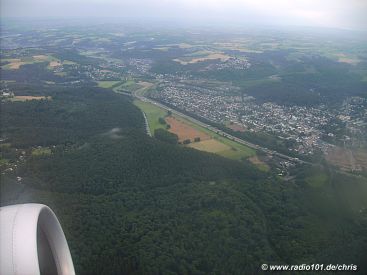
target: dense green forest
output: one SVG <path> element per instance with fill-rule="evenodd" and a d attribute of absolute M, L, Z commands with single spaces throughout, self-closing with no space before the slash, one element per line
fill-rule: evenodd
<path fill-rule="evenodd" d="M 78 274 L 257 274 L 262 263 L 290 264 L 315 263 L 334 263 L 359 264 L 360 275 L 366 272 L 367 238 L 367 187 L 363 178 L 336 172 L 326 165 L 296 167 L 294 181 L 285 181 L 270 173 L 263 173 L 249 163 L 234 161 L 174 144 L 148 137 L 145 133 L 143 116 L 127 97 L 117 95 L 108 90 L 92 89 L 65 89 L 54 93 L 51 100 L 2 103 L 2 136 L 9 145 L 2 148 L 10 162 L 23 149 L 27 154 L 39 146 L 50 149 L 47 153 L 32 154 L 24 161 L 18 162 L 20 168 L 1 177 L 1 205 L 28 202 L 46 203 L 55 211 L 65 231 Z M 23 178 L 20 184 L 15 177 Z"/>

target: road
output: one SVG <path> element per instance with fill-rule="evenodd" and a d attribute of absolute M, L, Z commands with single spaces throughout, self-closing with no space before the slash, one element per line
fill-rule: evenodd
<path fill-rule="evenodd" d="M 181 112 L 164 105 L 151 99 L 134 93 L 132 96 L 142 101 L 150 103 L 184 118 L 198 125 L 218 134 L 219 135 L 251 148 L 262 151 L 270 155 L 276 156 L 289 161 L 293 162 L 304 163 L 308 163 L 308 162 L 283 154 L 255 144 L 249 142 L 229 134 L 219 129 L 208 124 L 202 122 L 192 117 Z"/>

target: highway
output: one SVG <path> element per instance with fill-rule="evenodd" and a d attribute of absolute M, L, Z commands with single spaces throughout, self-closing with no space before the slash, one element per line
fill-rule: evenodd
<path fill-rule="evenodd" d="M 251 148 L 262 151 L 270 155 L 273 155 L 292 162 L 304 163 L 308 163 L 308 162 L 283 154 L 255 144 L 249 142 L 234 136 L 208 124 L 202 122 L 194 118 L 179 111 L 173 109 L 160 103 L 146 97 L 138 95 L 134 93 L 132 96 L 142 101 L 150 103 L 184 118 L 209 130 L 218 134 L 219 135 Z"/>

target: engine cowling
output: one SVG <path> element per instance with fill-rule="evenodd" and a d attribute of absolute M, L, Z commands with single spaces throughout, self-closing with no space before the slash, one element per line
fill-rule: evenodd
<path fill-rule="evenodd" d="M 63 230 L 56 216 L 52 210 L 45 205 L 39 204 L 20 204 L 16 205 L 6 206 L 0 208 L 0 275 L 6 275 L 19 274 L 23 275 L 48 274 L 70 275 L 75 273 L 71 255 Z"/>

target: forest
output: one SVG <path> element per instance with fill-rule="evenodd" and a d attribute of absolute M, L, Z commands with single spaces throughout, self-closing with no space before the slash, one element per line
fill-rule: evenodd
<path fill-rule="evenodd" d="M 286 181 L 271 173 L 262 172 L 248 162 L 230 160 L 211 154 L 184 147 L 173 142 L 174 137 L 156 133 L 158 138 L 151 138 L 144 133 L 144 117 L 128 98 L 105 89 L 91 88 L 70 88 L 55 91 L 50 100 L 18 102 L 2 102 L 2 125 L 9 161 L 16 161 L 20 151 L 25 150 L 27 157 L 25 161 L 18 161 L 19 169 L 1 178 L 1 205 L 34 202 L 47 204 L 55 211 L 65 231 L 73 258 L 77 274 L 258 274 L 262 263 L 335 263 L 358 264 L 360 275 L 367 269 L 365 258 L 367 254 L 367 211 L 360 211 L 367 197 L 367 188 L 362 178 L 338 172 L 325 165 L 295 167 L 295 181 Z M 34 148 L 50 148 L 47 153 L 31 154 Z M 320 174 L 324 175 L 323 179 L 316 178 Z"/>

